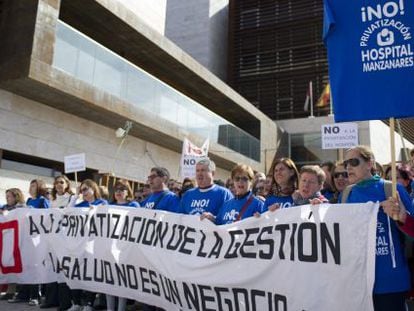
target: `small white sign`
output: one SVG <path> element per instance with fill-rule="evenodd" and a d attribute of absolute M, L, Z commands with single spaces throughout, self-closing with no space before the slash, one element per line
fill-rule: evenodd
<path fill-rule="evenodd" d="M 338 123 L 336 124 L 327 124 L 321 126 L 322 149 L 331 149 L 350 148 L 358 145 L 358 123 Z"/>
<path fill-rule="evenodd" d="M 79 154 L 77 154 L 66 156 L 64 158 L 64 169 L 66 174 L 75 172 L 84 171 L 86 170 L 86 167 L 85 154 L 83 153 Z"/>

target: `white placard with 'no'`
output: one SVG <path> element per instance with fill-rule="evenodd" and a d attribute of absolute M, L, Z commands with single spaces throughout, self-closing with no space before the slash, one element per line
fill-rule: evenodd
<path fill-rule="evenodd" d="M 77 154 L 66 156 L 64 158 L 64 169 L 66 174 L 69 173 L 77 172 L 81 171 L 85 171 L 86 169 L 85 153 L 80 153 L 82 154 Z"/>

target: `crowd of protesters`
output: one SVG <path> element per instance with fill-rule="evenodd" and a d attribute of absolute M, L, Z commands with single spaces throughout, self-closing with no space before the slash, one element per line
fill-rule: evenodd
<path fill-rule="evenodd" d="M 229 224 L 248 217 L 258 217 L 266 211 L 276 212 L 278 210 L 306 204 L 339 203 L 361 203 L 371 201 L 380 201 L 377 236 L 394 247 L 385 253 L 376 252 L 376 271 L 373 297 L 375 310 L 405 310 L 405 300 L 411 287 L 410 273 L 401 238 L 403 234 L 413 236 L 414 212 L 414 148 L 411 152 L 411 160 L 406 163 L 399 163 L 397 167 L 398 197 L 393 199 L 389 192 L 390 166 L 382 167 L 377 163 L 371 150 L 365 146 L 358 146 L 348 150 L 343 161 L 322 163 L 318 165 L 306 165 L 299 168 L 290 158 L 279 158 L 274 160 L 267 175 L 261 172 L 255 172 L 248 165 L 240 164 L 233 168 L 229 177 L 225 182 L 214 179 L 215 165 L 208 157 L 196 163 L 195 180 L 187 178 L 181 182 L 171 179 L 168 170 L 162 167 L 155 167 L 150 170 L 146 184 L 133 193 L 129 182 L 125 180 L 117 180 L 110 196 L 107 188 L 98 186 L 96 182 L 90 179 L 83 180 L 74 194 L 70 180 L 64 174 L 55 178 L 52 189 L 48 189 L 43 181 L 39 179 L 31 180 L 29 190 L 30 197 L 25 200 L 22 191 L 16 188 L 6 190 L 6 202 L 0 211 L 2 212 L 24 207 L 37 208 L 95 207 L 108 204 L 136 208 L 146 208 L 198 216 L 201 220 L 213 222 L 218 225 Z M 10 284 L 0 299 L 8 299 L 9 303 L 27 302 L 31 305 L 39 305 L 41 292 L 44 296 L 40 308 L 58 307 L 62 310 L 93 310 L 96 297 L 95 293 L 71 289 L 65 284 L 52 283 L 43 285 L 20 285 Z M 127 302 L 125 298 L 106 295 L 107 310 L 125 310 Z M 160 310 L 156 307 L 141 304 L 141 310 Z"/>

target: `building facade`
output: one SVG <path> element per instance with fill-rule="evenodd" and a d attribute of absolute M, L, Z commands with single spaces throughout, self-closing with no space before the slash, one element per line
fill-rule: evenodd
<path fill-rule="evenodd" d="M 247 163 L 260 172 L 268 167 L 276 148 L 276 126 L 270 119 L 171 41 L 145 22 L 134 8 L 126 6 L 122 1 L 84 0 L 0 0 L 0 98 L 0 136 L 2 189 L 10 187 L 24 176 L 50 178 L 63 172 L 63 156 L 85 152 L 87 171 L 79 176 L 98 178 L 101 174 L 113 173 L 117 176 L 143 182 L 152 166 L 163 166 L 169 169 L 173 178 L 178 178 L 182 141 L 187 138 L 200 145 L 206 138 L 210 139 L 210 156 L 218 165 L 217 178 L 226 178 L 230 169 L 237 163 Z M 116 152 L 120 143 L 114 132 L 127 121 L 132 121 L 132 128 L 120 152 Z"/>

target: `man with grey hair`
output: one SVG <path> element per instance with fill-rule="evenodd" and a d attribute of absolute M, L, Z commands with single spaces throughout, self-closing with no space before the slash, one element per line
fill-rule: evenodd
<path fill-rule="evenodd" d="M 147 178 L 152 192 L 150 196 L 143 202 L 142 207 L 150 209 L 163 210 L 171 212 L 178 212 L 179 202 L 179 198 L 172 192 L 167 188 L 167 183 L 170 178 L 170 173 L 166 168 L 160 167 L 153 167 L 150 172 L 150 174 Z"/>
<path fill-rule="evenodd" d="M 203 158 L 196 163 L 196 177 L 197 187 L 187 191 L 182 198 L 180 206 L 180 212 L 184 214 L 195 215 L 201 215 L 206 212 L 210 213 L 215 216 L 217 215 L 224 202 L 225 202 L 233 198 L 233 196 L 229 190 L 213 183 L 213 178 L 216 167 L 214 162 L 208 158 Z"/>

